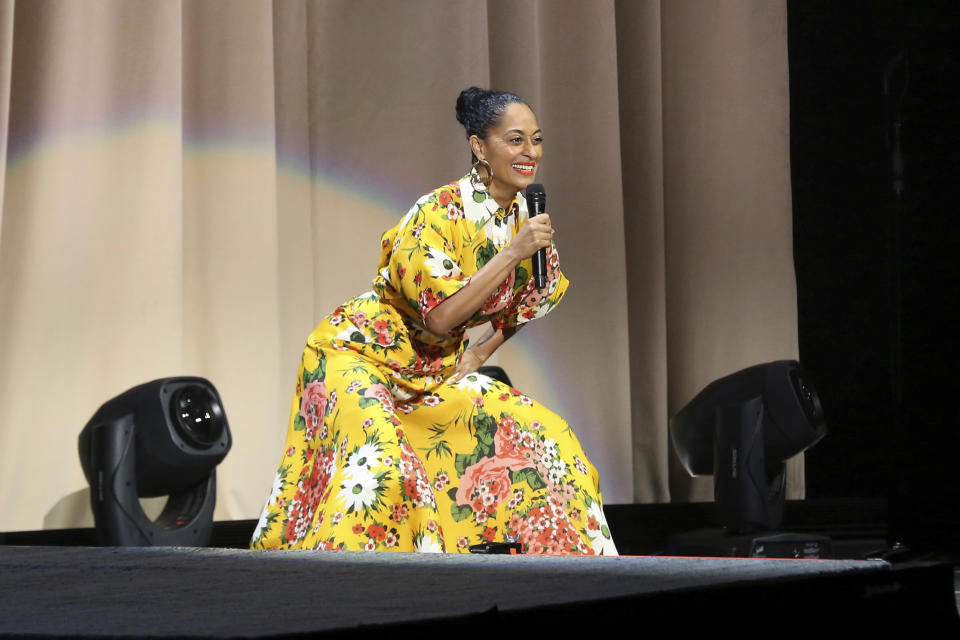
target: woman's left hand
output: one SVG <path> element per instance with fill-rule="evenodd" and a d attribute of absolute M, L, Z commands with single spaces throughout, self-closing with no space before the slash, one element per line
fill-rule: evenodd
<path fill-rule="evenodd" d="M 462 355 L 457 365 L 454 373 L 448 381 L 451 383 L 459 382 L 465 376 L 476 371 L 483 364 L 486 359 L 473 348 L 468 348 Z"/>

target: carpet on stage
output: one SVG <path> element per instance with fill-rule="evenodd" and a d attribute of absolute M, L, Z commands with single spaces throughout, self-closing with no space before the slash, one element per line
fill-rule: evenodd
<path fill-rule="evenodd" d="M 844 622 L 861 629 L 889 630 L 891 625 L 923 621 L 956 625 L 951 565 L 927 563 L 895 566 L 883 561 L 636 557 L 600 558 L 287 551 L 277 552 L 206 548 L 124 548 L 0 546 L 0 637 L 167 637 L 192 638 L 273 637 L 386 637 L 407 631 L 491 636 L 502 631 L 607 633 L 620 620 L 631 624 L 631 633 L 665 622 L 675 629 L 729 627 L 731 622 L 774 624 L 789 630 Z"/>

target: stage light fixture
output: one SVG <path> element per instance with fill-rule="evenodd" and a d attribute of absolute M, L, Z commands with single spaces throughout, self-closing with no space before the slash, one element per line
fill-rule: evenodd
<path fill-rule="evenodd" d="M 730 533 L 775 529 L 782 522 L 787 459 L 816 444 L 827 433 L 820 398 L 797 361 L 777 361 L 747 368 L 717 380 L 708 385 L 670 420 L 670 434 L 675 449 L 684 467 L 691 476 L 713 474 L 715 499 L 721 525 Z"/>
<path fill-rule="evenodd" d="M 79 437 L 79 453 L 82 468 L 89 484 L 98 539 L 101 544 L 111 546 L 205 546 L 210 540 L 216 495 L 216 467 L 225 457 L 231 446 L 231 434 L 219 395 L 211 382 L 199 377 L 173 377 L 160 379 L 136 386 L 103 404 L 84 427 Z M 141 507 L 139 498 L 169 496 L 164 509 L 156 520 L 151 521 Z"/>

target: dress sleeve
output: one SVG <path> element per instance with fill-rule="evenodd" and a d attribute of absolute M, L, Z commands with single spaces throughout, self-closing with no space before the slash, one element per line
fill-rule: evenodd
<path fill-rule="evenodd" d="M 412 312 L 423 321 L 432 309 L 466 285 L 469 279 L 461 269 L 460 255 L 462 242 L 456 226 L 458 220 L 463 218 L 462 206 L 455 185 L 447 185 L 420 199 L 411 209 L 397 227 L 385 234 L 381 262 L 381 275 L 387 279 Z"/>
<path fill-rule="evenodd" d="M 547 249 L 547 285 L 542 289 L 537 289 L 531 270 L 530 259 L 523 262 L 523 271 L 529 276 L 524 284 L 519 283 L 511 305 L 490 321 L 494 327 L 500 329 L 517 326 L 547 314 L 560 302 L 569 286 L 569 282 L 560 270 L 558 253 L 554 244 Z"/>

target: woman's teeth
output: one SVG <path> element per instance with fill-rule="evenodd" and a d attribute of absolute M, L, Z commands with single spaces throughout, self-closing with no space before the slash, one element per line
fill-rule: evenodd
<path fill-rule="evenodd" d="M 512 168 L 522 174 L 527 175 L 532 175 L 534 171 L 534 165 L 530 164 L 511 164 Z"/>

